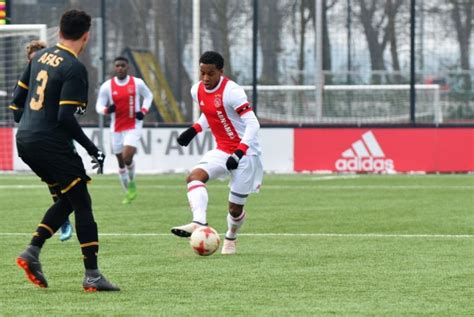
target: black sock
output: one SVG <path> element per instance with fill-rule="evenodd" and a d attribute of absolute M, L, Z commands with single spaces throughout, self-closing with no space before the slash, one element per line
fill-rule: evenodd
<path fill-rule="evenodd" d="M 43 218 L 41 222 L 38 226 L 35 232 L 31 241 L 31 245 L 36 246 L 40 248 L 44 245 L 45 241 L 51 237 L 60 227 L 68 217 L 72 210 L 72 208 L 68 200 L 64 198 L 60 198 L 48 209 Z"/>
<path fill-rule="evenodd" d="M 97 256 L 99 248 L 98 231 L 92 212 L 91 199 L 87 189 L 87 185 L 82 181 L 80 181 L 65 194 L 74 210 L 77 236 L 80 243 L 81 249 L 83 255 L 85 268 L 89 270 L 94 270 L 98 268 L 97 260 Z"/>

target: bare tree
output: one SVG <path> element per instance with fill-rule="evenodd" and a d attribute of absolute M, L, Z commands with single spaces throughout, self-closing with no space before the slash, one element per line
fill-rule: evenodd
<path fill-rule="evenodd" d="M 209 32 L 212 41 L 213 49 L 221 53 L 225 60 L 225 72 L 227 76 L 235 80 L 231 59 L 231 48 L 233 45 L 231 37 L 232 30 L 235 30 L 236 24 L 236 20 L 242 15 L 242 3 L 239 1 L 234 1 L 208 0 L 201 3 L 203 11 L 207 12 L 207 16 L 203 21 Z"/>
<path fill-rule="evenodd" d="M 458 0 L 450 0 L 450 2 L 453 7 L 451 12 L 451 16 L 455 25 L 460 52 L 460 65 L 462 70 L 466 71 L 470 71 L 470 49 L 473 21 L 474 1 Z M 463 75 L 464 81 L 463 88 L 468 91 L 471 90 L 472 82 L 469 74 Z"/>
<path fill-rule="evenodd" d="M 400 72 L 401 71 L 399 58 L 398 55 L 398 50 L 397 35 L 398 31 L 396 27 L 396 19 L 397 13 L 402 4 L 404 0 L 386 0 L 385 11 L 387 13 L 388 21 L 386 31 L 388 35 L 390 46 L 390 53 L 392 61 L 393 70 L 395 73 L 395 81 L 397 84 L 401 83 L 402 79 Z"/>
<path fill-rule="evenodd" d="M 152 1 L 152 7 L 156 10 L 159 32 L 159 37 L 163 44 L 164 65 L 160 65 L 164 68 L 165 73 L 174 95 L 179 95 L 179 90 L 186 92 L 190 91 L 192 83 L 190 77 L 182 63 L 179 63 L 182 51 L 178 51 L 178 39 L 176 31 L 176 15 L 169 12 L 176 12 L 176 4 L 172 1 Z M 192 119 L 192 110 L 193 104 L 189 93 L 182 93 L 182 100 L 185 106 L 185 112 L 186 120 L 191 121 Z M 193 67 L 197 67 L 197 65 L 193 65 Z"/>
<path fill-rule="evenodd" d="M 383 9 L 381 6 L 384 2 L 373 0 L 369 0 L 370 4 L 368 4 L 366 0 L 359 0 L 359 13 L 358 15 L 363 27 L 366 37 L 369 49 L 371 65 L 372 70 L 378 71 L 382 71 L 386 70 L 383 55 L 391 35 L 390 28 L 392 27 L 393 54 L 392 57 L 394 63 L 398 63 L 398 57 L 396 57 L 396 42 L 395 38 L 396 34 L 395 25 L 395 19 L 403 0 L 387 0 Z M 380 74 L 374 74 L 373 79 L 374 83 L 381 83 L 381 78 Z M 390 27 L 390 21 L 392 21 L 392 25 Z"/>
<path fill-rule="evenodd" d="M 322 28 L 323 54 L 323 64 L 322 66 L 324 71 L 329 71 L 332 69 L 331 48 L 331 44 L 329 34 L 328 21 L 327 16 L 330 9 L 336 4 L 337 0 L 327 1 L 329 0 L 323 0 L 322 24 Z M 325 83 L 330 84 L 332 83 L 332 76 L 326 76 Z"/>
<path fill-rule="evenodd" d="M 260 43 L 260 47 L 262 52 L 262 72 L 259 81 L 262 84 L 278 84 L 278 80 L 279 76 L 278 71 L 279 67 L 278 60 L 278 56 L 281 50 L 281 39 L 280 37 L 282 25 L 282 18 L 283 12 L 279 9 L 280 0 L 259 0 L 258 3 Z"/>

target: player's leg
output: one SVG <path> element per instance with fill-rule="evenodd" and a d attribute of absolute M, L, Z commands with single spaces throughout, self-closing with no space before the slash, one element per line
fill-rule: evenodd
<path fill-rule="evenodd" d="M 237 169 L 231 172 L 231 178 L 229 198 L 229 209 L 227 218 L 228 229 L 226 233 L 221 254 L 236 254 L 236 241 L 238 232 L 244 223 L 246 218 L 244 207 L 246 200 L 250 193 L 254 192 L 258 192 L 262 180 L 263 170 L 259 157 L 255 156 L 245 156 L 239 163 L 239 165 Z"/>
<path fill-rule="evenodd" d="M 116 291 L 121 290 L 109 282 L 101 273 L 98 267 L 98 263 L 97 259 L 99 248 L 98 229 L 92 211 L 91 198 L 88 192 L 85 180 L 81 180 L 67 190 L 65 194 L 72 206 L 74 210 L 76 225 L 76 232 L 80 245 L 83 256 L 83 260 L 85 269 L 85 277 L 83 282 L 83 286 L 86 291 Z"/>
<path fill-rule="evenodd" d="M 61 225 L 60 229 L 60 233 L 61 233 L 59 237 L 60 241 L 65 241 L 69 240 L 72 236 L 73 231 L 72 226 L 69 220 L 68 216 L 62 225 Z M 48 185 L 48 188 L 52 197 L 53 201 L 56 202 L 59 198 L 60 193 L 60 189 L 58 185 L 56 184 L 57 185 L 52 184 L 54 185 Z"/>
<path fill-rule="evenodd" d="M 194 168 L 187 177 L 187 196 L 192 214 L 192 222 L 185 225 L 173 227 L 171 230 L 172 233 L 180 237 L 189 237 L 198 227 L 207 226 L 207 214 L 208 195 L 205 183 L 209 180 L 209 176 L 206 171 L 200 168 Z"/>
<path fill-rule="evenodd" d="M 39 260 L 39 256 L 42 248 L 46 240 L 53 236 L 54 234 L 64 222 L 72 211 L 72 207 L 67 200 L 63 198 L 64 199 L 59 199 L 48 209 L 40 223 L 37 227 L 34 233 L 30 243 L 26 249 L 19 255 L 16 261 L 19 266 L 24 269 L 29 280 L 33 283 L 41 287 L 47 287 L 48 284 L 42 270 L 41 264 Z"/>
<path fill-rule="evenodd" d="M 207 189 L 205 184 L 208 180 L 216 178 L 228 172 L 224 163 L 229 155 L 219 150 L 213 150 L 206 153 L 197 166 L 194 167 L 186 179 L 187 183 L 187 196 L 194 220 L 189 224 L 172 228 L 171 232 L 176 235 L 182 237 L 189 237 L 195 229 L 201 226 L 207 225 L 207 217 L 208 195 Z"/>
<path fill-rule="evenodd" d="M 46 240 L 50 238 L 58 229 L 68 216 L 72 210 L 67 200 L 61 199 L 59 191 L 55 193 L 55 202 L 46 212 L 34 233 L 30 243 L 24 251 L 17 257 L 16 262 L 18 266 L 24 270 L 28 279 L 33 283 L 41 287 L 47 287 L 48 284 L 42 271 L 42 267 L 39 258 L 40 252 Z M 49 165 L 43 162 L 41 153 L 36 153 L 35 149 L 32 150 L 35 155 L 29 155 L 29 148 L 18 144 L 18 152 L 23 160 L 41 179 L 49 184 L 49 187 L 58 190 L 57 184 L 49 171 Z"/>
<path fill-rule="evenodd" d="M 119 169 L 118 170 L 119 179 L 122 187 L 125 192 L 128 190 L 129 178 L 127 170 L 125 166 L 124 161 L 122 156 L 123 148 L 123 133 L 119 132 L 111 132 L 112 153 L 116 156 Z"/>
<path fill-rule="evenodd" d="M 125 166 L 123 158 L 122 153 L 119 153 L 115 154 L 117 161 L 119 169 L 118 171 L 119 177 L 120 182 L 122 187 L 125 192 L 127 192 L 129 183 L 129 178 L 127 170 Z"/>
<path fill-rule="evenodd" d="M 244 195 L 230 192 L 229 197 L 229 210 L 227 215 L 227 219 L 228 229 L 225 235 L 224 241 L 221 253 L 224 254 L 236 254 L 236 244 L 237 234 L 240 229 L 244 223 L 246 218 L 246 214 L 244 210 L 244 206 L 246 198 L 249 195 Z M 238 204 L 231 201 L 231 200 L 240 202 Z"/>
<path fill-rule="evenodd" d="M 125 131 L 124 134 L 124 140 L 123 142 L 124 148 L 122 153 L 124 161 L 125 166 L 127 170 L 129 179 L 129 183 L 127 197 L 129 201 L 134 200 L 137 196 L 137 191 L 135 179 L 135 168 L 134 155 L 136 154 L 137 148 L 141 139 L 141 127 L 137 127 L 137 128 Z"/>
<path fill-rule="evenodd" d="M 128 174 L 129 180 L 128 186 L 127 197 L 130 202 L 134 200 L 137 196 L 137 190 L 135 180 L 135 163 L 133 160 L 133 158 L 136 152 L 136 147 L 131 146 L 129 145 L 125 145 L 123 150 L 122 155 L 126 170 Z"/>

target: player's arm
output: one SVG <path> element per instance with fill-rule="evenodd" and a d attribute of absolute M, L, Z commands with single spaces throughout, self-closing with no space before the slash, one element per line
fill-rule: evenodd
<path fill-rule="evenodd" d="M 83 130 L 76 119 L 74 115 L 76 113 L 77 107 L 73 105 L 64 105 L 59 108 L 58 115 L 58 122 L 61 127 L 68 132 L 70 136 L 82 146 L 93 159 L 93 163 L 97 164 L 92 168 L 98 168 L 98 173 L 102 175 L 105 156 L 85 134 Z"/>
<path fill-rule="evenodd" d="M 13 111 L 14 117 L 14 121 L 18 123 L 20 120 L 23 113 L 24 108 L 26 101 L 29 87 L 28 86 L 30 74 L 30 68 L 31 64 L 29 63 L 27 67 L 21 77 L 14 89 L 13 94 L 13 98 L 11 103 L 8 108 Z"/>
<path fill-rule="evenodd" d="M 93 142 L 86 136 L 74 115 L 76 111 L 76 106 L 72 105 L 64 105 L 59 108 L 58 115 L 58 121 L 60 125 L 64 130 L 68 131 L 69 135 L 82 146 L 86 150 L 89 155 L 92 155 L 99 151 Z"/>
<path fill-rule="evenodd" d="M 190 127 L 184 131 L 178 136 L 177 141 L 181 146 L 187 146 L 197 134 L 208 128 L 208 123 L 207 119 L 203 113 L 202 112 L 198 120 Z M 192 98 L 195 103 L 198 103 L 197 94 L 197 85 L 194 85 L 191 89 L 191 94 Z"/>
<path fill-rule="evenodd" d="M 236 112 L 240 117 L 245 124 L 245 130 L 240 143 L 237 148 L 234 152 L 228 159 L 226 163 L 227 168 L 230 170 L 237 169 L 240 159 L 246 154 L 247 150 L 254 139 L 256 139 L 260 126 L 259 122 L 256 116 L 247 100 L 247 97 L 244 91 L 240 86 L 236 86 L 236 87 L 232 89 L 231 100 L 233 107 Z"/>
<path fill-rule="evenodd" d="M 96 112 L 103 115 L 107 115 L 112 113 L 116 110 L 114 104 L 108 105 L 109 101 L 109 97 L 110 85 L 111 87 L 110 81 L 107 81 L 101 85 L 99 91 L 96 103 Z"/>
<path fill-rule="evenodd" d="M 142 79 L 137 79 L 136 81 L 138 94 L 143 98 L 142 105 L 140 109 L 141 110 L 136 113 L 136 119 L 141 120 L 143 120 L 144 116 L 148 113 L 150 108 L 153 101 L 153 95 L 151 91 L 146 85 Z"/>
<path fill-rule="evenodd" d="M 181 146 L 185 146 L 189 145 L 189 144 L 196 135 L 204 130 L 208 128 L 208 123 L 206 118 L 204 114 L 201 114 L 198 120 L 190 127 L 184 131 L 178 136 L 177 141 Z"/>
<path fill-rule="evenodd" d="M 72 139 L 76 141 L 86 150 L 88 154 L 92 156 L 98 165 L 98 173 L 101 173 L 105 157 L 105 156 L 85 134 L 79 124 L 74 115 L 76 112 L 78 107 L 85 107 L 87 105 L 88 91 L 88 86 L 87 71 L 83 65 L 79 63 L 76 63 L 68 70 L 62 86 L 57 120 L 59 124 L 64 130 L 68 132 Z"/>

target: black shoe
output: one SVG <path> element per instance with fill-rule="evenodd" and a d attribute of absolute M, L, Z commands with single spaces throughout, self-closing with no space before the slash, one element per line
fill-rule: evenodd
<path fill-rule="evenodd" d="M 24 270 L 28 279 L 34 284 L 42 288 L 47 288 L 48 284 L 42 270 L 41 264 L 38 258 L 30 253 L 27 249 L 17 257 L 16 262 L 18 266 Z"/>
<path fill-rule="evenodd" d="M 95 277 L 91 276 L 86 276 L 83 281 L 83 287 L 86 292 L 107 291 L 120 291 L 120 288 L 112 284 L 101 274 Z"/>

